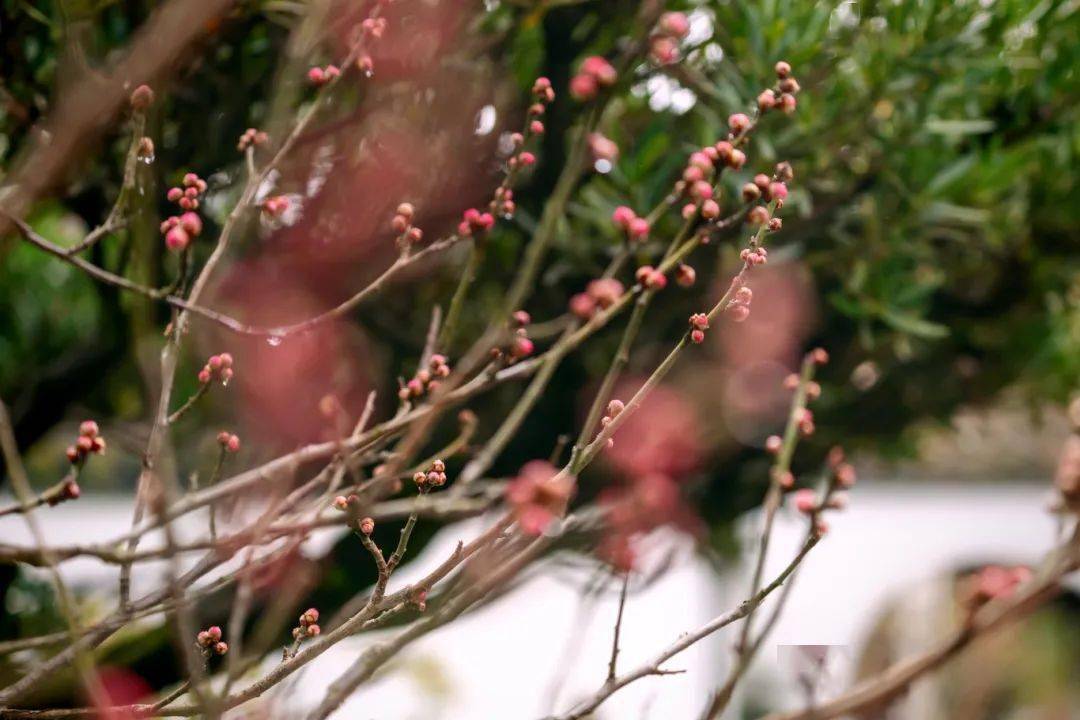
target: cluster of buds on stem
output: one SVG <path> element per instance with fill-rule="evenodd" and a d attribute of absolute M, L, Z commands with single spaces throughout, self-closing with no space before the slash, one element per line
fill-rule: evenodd
<path fill-rule="evenodd" d="M 650 231 L 650 226 L 648 222 L 645 218 L 638 217 L 634 210 L 627 206 L 618 206 L 614 211 L 612 215 L 612 221 L 624 234 L 625 238 L 629 241 L 643 241 L 648 235 Z"/>
<path fill-rule="evenodd" d="M 413 479 L 418 489 L 422 494 L 434 488 L 442 487 L 447 480 L 445 463 L 440 459 L 435 459 L 427 471 L 418 471 L 414 474 Z"/>
<path fill-rule="evenodd" d="M 221 447 L 223 452 L 231 453 L 235 453 L 239 451 L 241 444 L 239 437 L 226 431 L 221 431 L 217 436 L 217 442 Z"/>
<path fill-rule="evenodd" d="M 399 249 L 403 250 L 419 242 L 423 236 L 422 230 L 412 224 L 415 212 L 414 206 L 410 203 L 403 201 L 397 208 L 390 225 L 397 236 L 396 241 Z"/>
<path fill-rule="evenodd" d="M 800 89 L 799 83 L 791 73 L 793 68 L 785 61 L 778 61 L 775 66 L 775 70 L 778 81 L 775 87 L 763 90 L 757 97 L 757 104 L 759 111 L 763 114 L 774 109 L 778 109 L 787 114 L 793 113 L 797 106 L 796 96 Z"/>
<path fill-rule="evenodd" d="M 79 425 L 79 436 L 75 443 L 66 449 L 66 456 L 72 465 L 81 466 L 91 454 L 104 454 L 106 447 L 106 443 L 100 432 L 98 424 L 92 420 L 86 420 Z M 62 499 L 73 499 L 78 497 L 79 491 L 78 486 L 74 485 L 74 496 Z"/>
<path fill-rule="evenodd" d="M 615 68 L 604 58 L 600 56 L 589 56 L 583 61 L 577 74 L 571 78 L 569 85 L 569 91 L 572 97 L 579 101 L 587 101 L 593 99 L 602 87 L 609 87 L 615 84 L 618 78 L 618 74 Z"/>
<path fill-rule="evenodd" d="M 666 12 L 660 18 L 653 33 L 650 38 L 650 55 L 654 62 L 660 65 L 670 64 L 678 61 L 680 56 L 679 49 L 679 42 L 689 34 L 690 24 L 685 14 L 680 12 Z"/>
<path fill-rule="evenodd" d="M 619 281 L 612 278 L 602 278 L 590 281 L 584 292 L 573 295 L 569 302 L 569 311 L 582 320 L 588 320 L 600 309 L 606 309 L 615 304 L 624 292 L 624 285 Z"/>
<path fill-rule="evenodd" d="M 554 100 L 555 94 L 550 81 L 547 77 L 537 77 L 532 87 L 532 93 L 535 101 L 528 109 L 529 124 L 527 129 L 529 135 L 542 135 L 546 129 L 543 122 L 540 118 L 545 115 L 547 106 Z M 528 136 L 516 133 L 513 139 L 515 148 L 519 148 L 524 145 Z M 511 158 L 510 168 L 520 165 L 531 164 L 536 161 L 534 156 L 530 162 L 520 161 L 515 164 Z"/>
<path fill-rule="evenodd" d="M 464 211 L 462 220 L 458 226 L 458 234 L 463 237 L 469 237 L 473 235 L 489 231 L 495 225 L 495 217 L 489 212 L 481 212 L 474 208 L 470 208 Z"/>
<path fill-rule="evenodd" d="M 250 146 L 257 146 L 265 144 L 270 139 L 266 132 L 252 128 L 247 128 L 240 137 L 237 144 L 237 150 L 243 152 Z"/>
<path fill-rule="evenodd" d="M 202 218 L 195 212 L 199 206 L 199 198 L 207 191 L 207 183 L 195 173 L 186 173 L 183 178 L 181 185 L 170 189 L 166 196 L 169 201 L 177 204 L 183 212 L 179 215 L 170 216 L 160 224 L 160 230 L 164 237 L 168 249 L 177 252 L 182 251 L 188 247 L 192 239 L 200 235 L 203 228 Z"/>
<path fill-rule="evenodd" d="M 710 181 L 715 173 L 714 164 L 720 161 L 720 155 L 715 147 L 709 146 L 691 154 L 680 180 L 675 186 L 675 191 L 686 196 L 690 202 L 682 207 L 682 216 L 687 220 L 700 208 L 703 219 L 712 220 L 720 215 L 720 206 L 714 199 L 715 191 Z"/>
<path fill-rule="evenodd" d="M 208 658 L 213 654 L 221 656 L 225 655 L 228 651 L 228 644 L 221 640 L 223 636 L 221 628 L 217 626 L 212 626 L 199 632 L 196 637 L 196 643 L 202 651 L 204 658 Z"/>
<path fill-rule="evenodd" d="M 322 630 L 318 624 L 319 612 L 316 608 L 312 607 L 299 616 L 298 626 L 294 627 L 292 631 L 292 635 L 295 640 L 299 642 L 305 638 L 318 636 Z"/>
<path fill-rule="evenodd" d="M 445 356 L 440 354 L 435 354 L 429 359 L 428 368 L 421 368 L 415 376 L 403 385 L 398 392 L 399 399 L 406 401 L 413 398 L 418 398 L 429 392 L 433 392 L 438 387 L 439 379 L 449 376 L 451 369 Z"/>
<path fill-rule="evenodd" d="M 516 210 L 516 206 L 512 189 L 501 184 L 495 191 L 491 205 L 493 212 L 499 213 L 506 219 L 510 219 Z"/>
<path fill-rule="evenodd" d="M 511 318 L 514 328 L 513 337 L 505 348 L 493 348 L 491 353 L 494 360 L 504 360 L 508 364 L 512 364 L 533 354 L 535 350 L 535 345 L 528 335 L 528 326 L 531 322 L 531 317 L 529 313 L 523 310 L 513 312 Z"/>
<path fill-rule="evenodd" d="M 307 79 L 314 87 L 320 87 L 329 83 L 340 76 L 340 70 L 336 65 L 330 64 L 322 68 L 315 66 L 309 69 L 307 73 Z"/>
<path fill-rule="evenodd" d="M 601 419 L 601 426 L 605 428 L 613 422 L 615 418 L 625 410 L 625 405 L 620 399 L 612 399 L 607 405 L 605 414 Z M 608 438 L 605 445 L 609 449 L 614 446 L 614 438 Z"/>
<path fill-rule="evenodd" d="M 690 333 L 690 338 L 693 343 L 698 344 L 704 342 L 705 336 L 705 332 L 710 326 L 708 316 L 704 313 L 695 313 L 689 317 L 689 323 L 691 328 Z"/>
<path fill-rule="evenodd" d="M 753 293 L 749 287 L 740 283 L 740 285 L 736 288 L 732 298 L 725 307 L 725 311 L 732 320 L 736 322 L 743 322 L 749 317 Z"/>
<path fill-rule="evenodd" d="M 667 286 L 667 277 L 659 270 L 650 265 L 645 265 L 638 268 L 635 273 L 635 279 L 644 288 L 650 290 L 661 290 Z"/>
<path fill-rule="evenodd" d="M 827 462 L 830 473 L 830 480 L 837 487 L 843 489 L 850 489 L 855 485 L 857 477 L 854 467 L 846 461 L 845 453 L 842 447 L 836 446 L 829 451 L 827 458 Z"/>
<path fill-rule="evenodd" d="M 198 374 L 199 383 L 206 384 L 215 379 L 219 380 L 223 385 L 227 385 L 233 376 L 233 359 L 230 353 L 226 352 L 210 356 L 205 364 Z"/>

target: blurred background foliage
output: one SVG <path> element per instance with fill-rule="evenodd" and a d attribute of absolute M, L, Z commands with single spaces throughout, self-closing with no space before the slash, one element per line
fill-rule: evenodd
<path fill-rule="evenodd" d="M 819 2 L 668 2 L 692 14 L 682 65 L 661 69 L 644 64 L 634 68 L 603 115 L 599 129 L 619 144 L 621 154 L 608 174 L 589 174 L 573 196 L 529 311 L 540 321 L 559 315 L 569 296 L 598 274 L 618 244 L 609 214 L 620 203 L 644 212 L 661 201 L 692 150 L 723 137 L 728 114 L 749 108 L 780 58 L 791 62 L 803 88 L 795 116 L 766 116 L 752 143 L 746 170 L 723 179 L 728 209 L 742 182 L 786 158 L 797 175 L 771 262 L 811 271 L 804 346 L 822 344 L 835 359 L 824 371 L 825 396 L 816 408 L 818 432 L 798 458 L 797 470 L 813 469 L 836 441 L 881 457 L 910 457 L 916 445 L 912 429 L 948 421 L 960 407 L 992 405 L 1008 390 L 1036 409 L 1067 401 L 1080 375 L 1080 239 L 1076 185 L 1080 147 L 1080 23 L 1075 2 L 910 0 Z M 118 450 L 86 479 L 94 490 L 131 489 L 155 391 L 146 369 L 167 317 L 162 308 L 121 296 L 11 237 L 0 240 L 0 393 L 16 415 L 18 439 L 41 477 L 60 472 L 60 445 L 83 414 L 111 420 Z M 189 168 L 209 178 L 221 200 L 207 204 L 211 229 L 229 208 L 239 164 L 234 141 L 247 126 L 271 127 L 298 98 L 297 69 L 333 57 L 317 42 L 290 44 L 289 35 L 312 4 L 277 1 L 240 3 L 174 71 L 149 118 L 156 159 L 138 170 L 147 195 L 131 229 L 94 248 L 91 260 L 153 283 L 170 276 L 156 230 L 164 188 Z M 477 5 L 468 30 L 480 40 L 446 59 L 466 59 L 493 81 L 475 91 L 504 110 L 506 129 L 518 125 L 532 78 L 548 74 L 560 95 L 549 114 L 537 171 L 515 192 L 521 213 L 494 233 L 462 335 L 471 338 L 485 323 L 561 169 L 581 108 L 563 91 L 579 60 L 588 54 L 615 55 L 635 28 L 633 1 L 493 1 Z M 146 2 L 0 2 L 0 163 L 6 169 L 35 135 L 64 79 L 66 63 L 104 64 L 124 47 L 154 6 Z M 707 355 L 679 371 L 672 384 L 690 391 L 706 431 L 704 459 L 686 483 L 686 494 L 722 544 L 730 519 L 760 499 L 765 462 L 755 444 L 720 430 L 723 393 L 712 392 Z M 615 323 L 562 365 L 540 403 L 493 470 L 510 475 L 526 460 L 547 456 L 563 433 L 573 436 L 582 405 L 613 353 L 624 321 Z M 80 163 L 63 193 L 35 207 L 29 219 L 44 236 L 67 245 L 104 219 L 119 188 L 127 137 L 122 122 L 92 157 Z M 439 268 L 437 277 L 358 311 L 355 321 L 383 358 L 374 382 L 389 398 L 395 374 L 410 374 L 422 337 L 399 329 L 425 327 L 432 303 L 447 301 L 461 262 Z M 628 372 L 645 375 L 730 269 L 738 245 L 729 238 L 694 256 L 701 280 L 693 291 L 668 292 L 653 306 Z M 321 607 L 340 602 L 370 570 L 339 547 L 316 597 Z M 520 387 L 503 387 L 473 403 L 488 435 L 519 395 Z M 229 417 L 228 401 L 206 403 L 193 427 L 213 427 Z M 673 212 L 659 222 L 656 238 L 670 237 L 680 222 Z M 587 497 L 612 470 L 601 467 L 585 479 Z M 204 451 L 212 440 L 199 436 L 186 441 Z M 184 390 L 202 358 L 192 356 Z"/>

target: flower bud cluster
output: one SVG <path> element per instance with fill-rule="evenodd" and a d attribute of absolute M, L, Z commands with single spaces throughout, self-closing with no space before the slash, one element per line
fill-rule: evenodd
<path fill-rule="evenodd" d="M 749 317 L 751 304 L 753 296 L 752 290 L 747 285 L 740 285 L 735 291 L 733 296 L 724 309 L 734 322 L 743 322 Z"/>
<path fill-rule="evenodd" d="M 569 311 L 582 320 L 588 320 L 599 310 L 606 309 L 615 304 L 624 292 L 624 287 L 621 282 L 613 278 L 601 278 L 592 281 L 588 284 L 585 291 L 572 296 L 569 303 Z"/>
<path fill-rule="evenodd" d="M 413 398 L 418 398 L 429 392 L 433 392 L 439 386 L 439 379 L 449 376 L 451 369 L 445 356 L 440 354 L 433 354 L 427 368 L 423 368 L 412 378 L 401 387 L 398 392 L 399 399 L 406 401 Z"/>
<path fill-rule="evenodd" d="M 427 471 L 417 471 L 413 476 L 413 481 L 421 492 L 426 492 L 434 488 L 442 487 L 447 480 L 445 463 L 440 459 L 435 459 Z"/>
<path fill-rule="evenodd" d="M 778 109 L 786 114 L 792 114 L 796 109 L 797 105 L 796 96 L 801 89 L 797 80 L 791 73 L 791 65 L 785 61 L 778 61 L 774 67 L 778 80 L 777 85 L 773 88 L 763 90 L 757 97 L 757 104 L 759 111 L 763 114 L 771 110 Z"/>
<path fill-rule="evenodd" d="M 340 70 L 336 65 L 330 64 L 322 68 L 315 66 L 309 69 L 307 73 L 307 78 L 310 84 L 316 87 L 320 87 L 329 83 L 341 75 Z"/>
<path fill-rule="evenodd" d="M 164 236 L 167 248 L 175 252 L 180 252 L 187 248 L 193 238 L 201 234 L 203 227 L 202 219 L 195 211 L 199 206 L 199 198 L 207 191 L 207 183 L 195 173 L 186 173 L 183 178 L 181 185 L 170 189 L 166 196 L 169 202 L 176 203 L 183 212 L 179 215 L 170 216 L 160 224 L 160 231 Z"/>
<path fill-rule="evenodd" d="M 203 384 L 209 383 L 213 379 L 218 379 L 223 385 L 227 385 L 233 376 L 233 358 L 228 352 L 210 356 L 205 364 L 198 374 L 198 381 Z"/>
<path fill-rule="evenodd" d="M 88 420 L 81 423 L 79 429 L 79 435 L 75 443 L 67 448 L 65 453 L 68 460 L 74 465 L 81 465 L 92 454 L 104 454 L 106 449 L 106 443 L 100 432 L 98 424 L 92 420 Z M 74 494 L 70 497 L 66 497 L 61 499 L 73 499 L 79 497 L 79 489 L 76 484 L 72 489 Z"/>
<path fill-rule="evenodd" d="M 690 22 L 683 12 L 666 12 L 660 18 L 650 39 L 650 56 L 656 64 L 661 65 L 672 64 L 680 59 L 679 44 L 690 32 Z"/>
<path fill-rule="evenodd" d="M 645 265 L 638 268 L 635 273 L 635 278 L 639 284 L 643 287 L 650 290 L 661 290 L 667 286 L 667 277 L 659 270 L 650 265 Z"/>
<path fill-rule="evenodd" d="M 577 74 L 572 77 L 569 84 L 569 92 L 574 99 L 580 101 L 587 101 L 595 98 L 601 88 L 610 87 L 618 80 L 618 74 L 615 68 L 604 58 L 600 56 L 589 56 L 583 61 Z"/>
<path fill-rule="evenodd" d="M 213 654 L 221 656 L 225 655 L 229 649 L 227 643 L 222 641 L 223 634 L 221 628 L 217 626 L 212 626 L 199 632 L 196 637 L 196 643 L 201 649 L 205 658 L 209 658 Z"/>
<path fill-rule="evenodd" d="M 237 144 L 237 150 L 243 152 L 250 146 L 257 146 L 265 144 L 270 139 L 266 132 L 252 128 L 247 128 L 240 137 Z"/>
<path fill-rule="evenodd" d="M 241 446 L 239 437 L 226 431 L 221 431 L 217 436 L 217 442 L 221 447 L 224 452 L 233 453 L 238 452 Z"/>
<path fill-rule="evenodd" d="M 463 237 L 467 237 L 488 231 L 495 225 L 495 217 L 489 212 L 481 212 L 474 208 L 470 208 L 463 212 L 463 218 L 458 227 L 458 234 Z"/>
<path fill-rule="evenodd" d="M 704 343 L 705 335 L 705 330 L 710 328 L 708 316 L 704 313 L 695 313 L 689 317 L 689 323 L 691 328 L 690 333 L 690 338 L 693 343 L 698 344 Z"/>
<path fill-rule="evenodd" d="M 404 202 L 398 205 L 394 216 L 391 222 L 391 227 L 397 235 L 397 243 L 399 248 L 403 249 L 419 242 L 423 236 L 422 230 L 412 224 L 415 212 L 414 206 L 410 203 Z"/>
<path fill-rule="evenodd" d="M 650 230 L 650 226 L 647 220 L 638 216 L 632 209 L 626 206 L 618 206 L 612 214 L 612 221 L 624 234 L 627 239 L 631 241 L 643 241 L 648 235 Z"/>
<path fill-rule="evenodd" d="M 494 360 L 505 360 L 509 365 L 532 355 L 535 350 L 535 346 L 528 334 L 528 326 L 531 322 L 531 317 L 529 313 L 523 310 L 513 312 L 511 318 L 514 329 L 513 337 L 505 348 L 493 348 L 491 353 Z"/>
<path fill-rule="evenodd" d="M 298 626 L 294 627 L 292 631 L 292 635 L 295 640 L 301 641 L 305 638 L 318 636 L 321 632 L 321 628 L 318 624 L 319 616 L 319 612 L 316 608 L 312 607 L 299 616 L 299 621 Z"/>

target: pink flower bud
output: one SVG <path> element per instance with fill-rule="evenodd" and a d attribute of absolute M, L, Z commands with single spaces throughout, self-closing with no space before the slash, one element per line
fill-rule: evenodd
<path fill-rule="evenodd" d="M 524 166 L 529 166 L 535 163 L 536 158 L 534 154 L 526 151 L 519 154 L 518 157 L 519 162 Z"/>
<path fill-rule="evenodd" d="M 709 220 L 717 218 L 720 214 L 720 207 L 713 199 L 707 199 L 702 204 L 701 211 L 702 217 Z"/>
<path fill-rule="evenodd" d="M 628 234 L 632 239 L 639 240 L 643 239 L 649 234 L 650 228 L 648 221 L 643 218 L 635 218 L 630 221 L 628 228 Z"/>
<path fill-rule="evenodd" d="M 190 241 L 190 237 L 186 231 L 180 227 L 174 227 L 166 233 L 165 242 L 168 249 L 172 251 L 182 251 L 187 247 Z"/>
<path fill-rule="evenodd" d="M 675 275 L 676 281 L 681 287 L 689 287 L 693 286 L 696 280 L 696 271 L 690 266 L 685 264 L 681 264 L 677 267 Z"/>
<path fill-rule="evenodd" d="M 693 184 L 691 188 L 691 195 L 698 200 L 704 200 L 713 196 L 713 188 L 707 181 L 701 180 Z"/>
<path fill-rule="evenodd" d="M 569 309 L 572 314 L 579 318 L 584 320 L 590 318 L 595 313 L 596 307 L 596 302 L 589 294 L 582 292 L 572 296 L 569 303 Z"/>
<path fill-rule="evenodd" d="M 784 200 L 788 194 L 788 190 L 786 184 L 779 182 L 773 182 L 769 184 L 767 195 L 771 200 Z"/>
<path fill-rule="evenodd" d="M 816 494 L 814 490 L 804 488 L 795 492 L 793 496 L 795 505 L 798 511 L 807 514 L 811 514 L 816 510 L 818 502 Z"/>
<path fill-rule="evenodd" d="M 746 155 L 741 149 L 732 149 L 728 162 L 729 167 L 733 169 L 739 169 L 743 167 L 746 161 Z"/>
<path fill-rule="evenodd" d="M 770 218 L 768 210 L 765 206 L 757 205 L 751 209 L 747 217 L 749 222 L 754 225 L 761 225 L 767 223 Z"/>
<path fill-rule="evenodd" d="M 360 521 L 359 526 L 361 532 L 365 535 L 371 535 L 374 530 L 375 524 L 373 519 L 369 517 L 365 517 Z"/>
<path fill-rule="evenodd" d="M 789 76 L 791 72 L 791 67 L 789 63 L 781 60 L 776 63 L 774 67 L 777 78 L 783 79 Z"/>
<path fill-rule="evenodd" d="M 742 133 L 749 129 L 751 125 L 751 120 L 745 113 L 736 113 L 729 116 L 728 123 L 730 130 L 737 135 Z"/>
<path fill-rule="evenodd" d="M 584 74 L 578 74 L 571 78 L 569 85 L 569 92 L 574 99 L 580 101 L 588 101 L 595 97 L 597 92 L 597 81 L 592 75 Z"/>
<path fill-rule="evenodd" d="M 680 12 L 665 12 L 659 19 L 658 26 L 661 31 L 675 38 L 680 39 L 685 38 L 690 30 L 690 24 L 686 15 Z"/>
<path fill-rule="evenodd" d="M 612 214 L 612 220 L 615 225 L 625 230 L 629 229 L 630 223 L 637 217 L 635 212 L 630 208 L 626 206 L 618 206 Z"/>
<path fill-rule="evenodd" d="M 333 502 L 333 506 L 337 509 L 341 511 L 346 511 L 348 508 L 348 502 L 346 496 L 339 496 L 335 497 Z"/>
<path fill-rule="evenodd" d="M 311 67 L 307 73 L 307 78 L 310 83 L 317 86 L 324 84 L 326 80 L 325 74 L 321 67 Z"/>
<path fill-rule="evenodd" d="M 132 91 L 129 100 L 132 108 L 138 111 L 145 111 L 154 102 L 155 96 L 153 91 L 147 84 L 141 84 Z"/>
<path fill-rule="evenodd" d="M 778 104 L 782 112 L 786 114 L 793 114 L 797 108 L 797 100 L 793 95 L 785 93 L 781 95 L 778 101 Z"/>
<path fill-rule="evenodd" d="M 530 122 L 529 129 L 532 134 L 539 135 L 544 133 L 545 129 L 543 122 L 538 120 L 534 120 Z"/>
<path fill-rule="evenodd" d="M 519 359 L 527 357 L 534 352 L 534 343 L 528 337 L 518 337 L 514 339 L 511 348 L 511 355 Z"/>
<path fill-rule="evenodd" d="M 676 41 L 671 38 L 660 36 L 656 36 L 650 40 L 650 55 L 658 65 L 666 65 L 676 62 L 680 56 L 678 45 Z"/>
<path fill-rule="evenodd" d="M 599 85 L 608 86 L 614 84 L 617 79 L 617 72 L 613 66 L 605 59 L 599 56 L 590 56 L 583 61 L 580 69 L 582 73 L 593 76 Z"/>
<path fill-rule="evenodd" d="M 172 187 L 167 193 L 167 199 L 171 202 L 175 202 L 184 196 L 184 192 L 181 188 L 177 187 Z"/>
<path fill-rule="evenodd" d="M 700 330 L 693 329 L 690 334 L 691 341 L 696 344 L 700 344 L 704 342 L 705 336 L 704 332 Z"/>
<path fill-rule="evenodd" d="M 93 438 L 98 436 L 99 432 L 99 426 L 94 420 L 86 420 L 81 423 L 79 427 L 79 434 L 86 437 Z"/>
<path fill-rule="evenodd" d="M 766 89 L 759 94 L 757 98 L 757 104 L 760 111 L 765 112 L 775 107 L 777 100 L 774 91 L 770 89 Z"/>
<path fill-rule="evenodd" d="M 777 435 L 770 435 L 765 442 L 765 448 L 767 452 L 774 454 L 779 453 L 782 447 L 782 438 Z"/>
<path fill-rule="evenodd" d="M 226 642 L 217 642 L 214 647 L 214 651 L 220 656 L 225 655 L 228 651 L 229 647 Z"/>
<path fill-rule="evenodd" d="M 196 237 L 201 234 L 203 227 L 201 218 L 196 213 L 188 211 L 181 215 L 179 221 L 179 225 L 191 236 Z"/>
<path fill-rule="evenodd" d="M 732 320 L 736 322 L 743 322 L 750 316 L 750 308 L 745 305 L 737 304 L 728 305 L 727 311 Z"/>
<path fill-rule="evenodd" d="M 711 171 L 713 168 L 712 160 L 703 151 L 696 151 L 690 155 L 688 163 L 691 166 L 696 167 L 704 171 Z"/>

